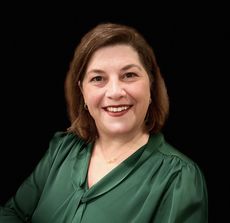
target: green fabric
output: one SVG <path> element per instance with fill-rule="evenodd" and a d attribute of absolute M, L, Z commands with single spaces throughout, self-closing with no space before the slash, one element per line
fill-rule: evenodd
<path fill-rule="evenodd" d="M 14 197 L 9 200 L 0 210 L 0 223 L 7 223 L 29 222 L 38 223 L 67 223 L 71 222 L 78 223 L 146 223 L 150 222 L 159 223 L 204 223 L 208 222 L 207 217 L 208 208 L 206 183 L 203 175 L 197 164 L 171 146 L 166 142 L 162 133 L 150 136 L 147 144 L 141 148 L 109 173 L 89 189 L 87 185 L 87 170 L 93 144 L 86 144 L 73 134 L 58 132 L 54 136 L 50 142 L 49 149 L 34 171 L 25 181 L 18 190 Z"/>

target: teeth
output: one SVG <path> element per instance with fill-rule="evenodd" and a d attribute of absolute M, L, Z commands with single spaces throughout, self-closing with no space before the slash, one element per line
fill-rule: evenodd
<path fill-rule="evenodd" d="M 106 109 L 110 112 L 120 112 L 128 109 L 130 107 L 128 106 L 123 106 L 119 107 L 107 107 Z"/>

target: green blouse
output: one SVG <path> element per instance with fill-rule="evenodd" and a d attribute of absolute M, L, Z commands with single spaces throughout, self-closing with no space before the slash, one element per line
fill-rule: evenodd
<path fill-rule="evenodd" d="M 0 223 L 7 223 L 31 222 L 36 223 L 79 223 L 147 223 L 151 222 L 158 223 L 207 223 L 208 213 L 207 190 L 205 180 L 203 175 L 197 164 L 174 148 L 166 142 L 162 133 L 156 134 L 150 136 L 147 144 L 142 147 L 100 180 L 89 189 L 87 183 L 87 171 L 93 145 L 86 143 L 71 133 L 57 132 L 51 140 L 48 150 L 31 175 L 25 180 L 16 193 L 0 210 Z"/>

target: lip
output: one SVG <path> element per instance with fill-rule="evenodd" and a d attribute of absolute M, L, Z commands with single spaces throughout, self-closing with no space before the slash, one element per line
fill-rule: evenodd
<path fill-rule="evenodd" d="M 128 114 L 128 112 L 133 105 L 123 104 L 119 104 L 121 105 L 114 105 L 104 106 L 103 109 L 106 113 L 113 117 L 117 117 L 125 115 L 127 112 Z"/>

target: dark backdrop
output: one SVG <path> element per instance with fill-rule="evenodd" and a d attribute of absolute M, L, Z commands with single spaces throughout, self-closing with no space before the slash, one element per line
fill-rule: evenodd
<path fill-rule="evenodd" d="M 4 54 L 2 58 L 1 81 L 1 143 L 0 168 L 1 172 L 0 195 L 0 203 L 3 204 L 9 197 L 13 195 L 20 184 L 31 172 L 48 147 L 48 143 L 55 131 L 67 129 L 69 123 L 66 114 L 63 86 L 65 76 L 75 48 L 83 34 L 99 22 L 117 22 L 133 26 L 139 30 L 153 47 L 159 64 L 167 85 L 171 104 L 170 116 L 163 131 L 168 141 L 173 145 L 196 161 L 203 171 L 206 177 L 209 195 L 210 222 L 223 222 L 226 208 L 223 202 L 228 197 L 227 168 L 227 157 L 226 132 L 223 128 L 226 123 L 227 91 L 224 78 L 229 74 L 225 66 L 227 59 L 227 37 L 229 33 L 228 21 L 224 8 L 213 8 L 186 7 L 182 10 L 162 7 L 160 12 L 155 8 L 147 5 L 144 9 L 137 7 L 136 11 L 132 7 L 122 11 L 120 7 L 112 13 L 108 10 L 94 11 L 90 13 L 88 8 L 61 7 L 29 6 L 16 5 L 7 7 L 7 13 L 3 17 L 2 36 L 6 37 L 2 42 Z"/>

